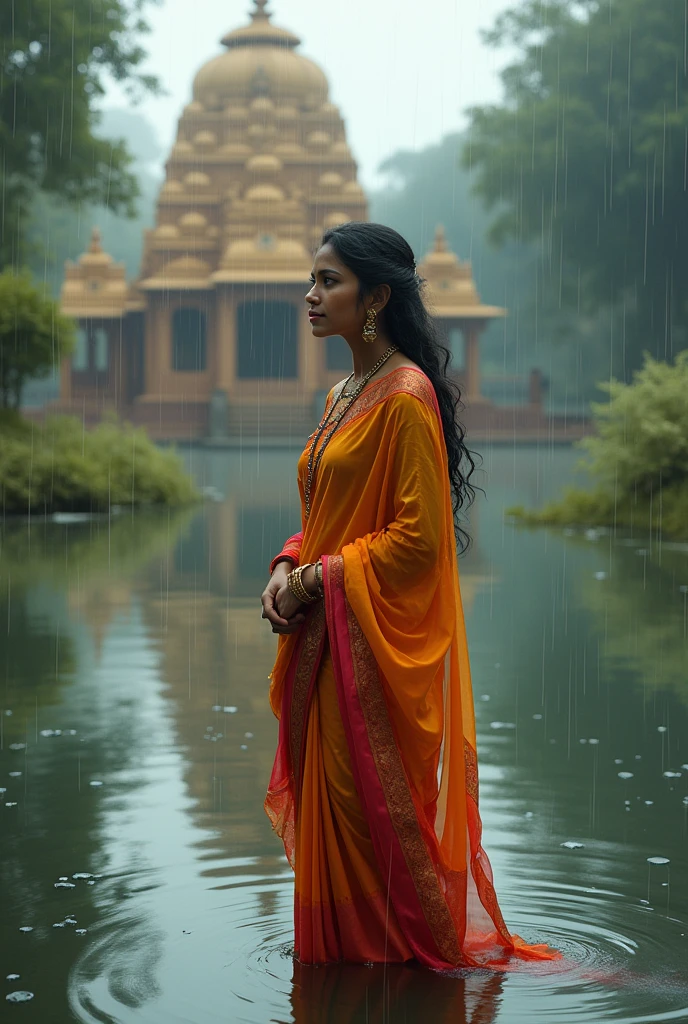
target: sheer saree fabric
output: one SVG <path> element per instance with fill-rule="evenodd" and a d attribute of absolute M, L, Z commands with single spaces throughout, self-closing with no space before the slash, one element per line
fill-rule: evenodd
<path fill-rule="evenodd" d="M 325 449 L 313 486 L 310 519 L 282 550 L 300 564 L 323 559 L 325 600 L 308 608 L 306 621 L 296 633 L 280 637 L 270 688 L 271 707 L 279 720 L 279 742 L 265 807 L 295 872 L 295 954 L 303 963 L 416 961 L 437 969 L 484 965 L 504 969 L 515 959 L 558 959 L 559 953 L 542 944 L 528 945 L 506 928 L 495 893 L 490 865 L 481 843 L 474 709 L 458 572 L 446 452 L 435 394 L 429 379 L 418 369 L 398 368 L 369 385 L 345 416 Z M 299 459 L 298 480 L 303 509 L 308 453 Z"/>

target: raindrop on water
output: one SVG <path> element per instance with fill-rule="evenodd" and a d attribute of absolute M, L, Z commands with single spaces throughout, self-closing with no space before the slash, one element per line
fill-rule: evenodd
<path fill-rule="evenodd" d="M 647 858 L 647 863 L 655 865 L 664 865 L 670 863 L 670 859 L 664 857 L 658 856 Z"/>
<path fill-rule="evenodd" d="M 625 771 L 617 773 L 619 778 L 624 779 L 629 779 L 634 777 L 633 773 Z"/>
<path fill-rule="evenodd" d="M 575 849 L 584 848 L 584 844 L 574 841 L 567 841 L 560 844 L 560 846 L 569 849 Z"/>

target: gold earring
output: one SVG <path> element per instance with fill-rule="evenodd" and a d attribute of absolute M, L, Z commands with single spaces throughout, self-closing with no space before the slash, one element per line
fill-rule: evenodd
<path fill-rule="evenodd" d="M 367 313 L 364 328 L 362 334 L 363 338 L 366 343 L 373 343 L 377 337 L 376 324 L 377 312 L 372 306 Z"/>

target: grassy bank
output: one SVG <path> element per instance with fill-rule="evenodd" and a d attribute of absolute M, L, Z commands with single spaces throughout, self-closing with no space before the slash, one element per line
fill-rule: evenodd
<path fill-rule="evenodd" d="M 180 506 L 199 499 L 198 493 L 175 452 L 157 448 L 142 430 L 112 421 L 105 422 L 87 432 L 77 418 L 55 417 L 40 425 L 28 422 L 17 414 L 5 411 L 0 417 L 0 508 L 4 514 L 51 514 L 57 512 L 105 512 L 114 506 Z"/>
<path fill-rule="evenodd" d="M 595 433 L 576 444 L 586 453 L 579 465 L 590 477 L 590 489 L 568 488 L 560 498 L 539 510 L 529 510 L 519 506 L 506 509 L 507 516 L 524 525 L 623 527 L 640 533 L 654 531 L 679 540 L 688 540 L 688 350 L 677 355 L 674 365 L 645 357 L 644 368 L 635 374 L 631 385 L 615 381 L 599 386 L 609 392 L 609 402 L 593 405 Z"/>

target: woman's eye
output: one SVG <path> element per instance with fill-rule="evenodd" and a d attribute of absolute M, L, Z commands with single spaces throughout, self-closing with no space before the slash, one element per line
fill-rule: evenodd
<path fill-rule="evenodd" d="M 323 283 L 325 283 L 333 281 L 334 279 L 328 277 L 324 277 L 323 279 Z"/>

